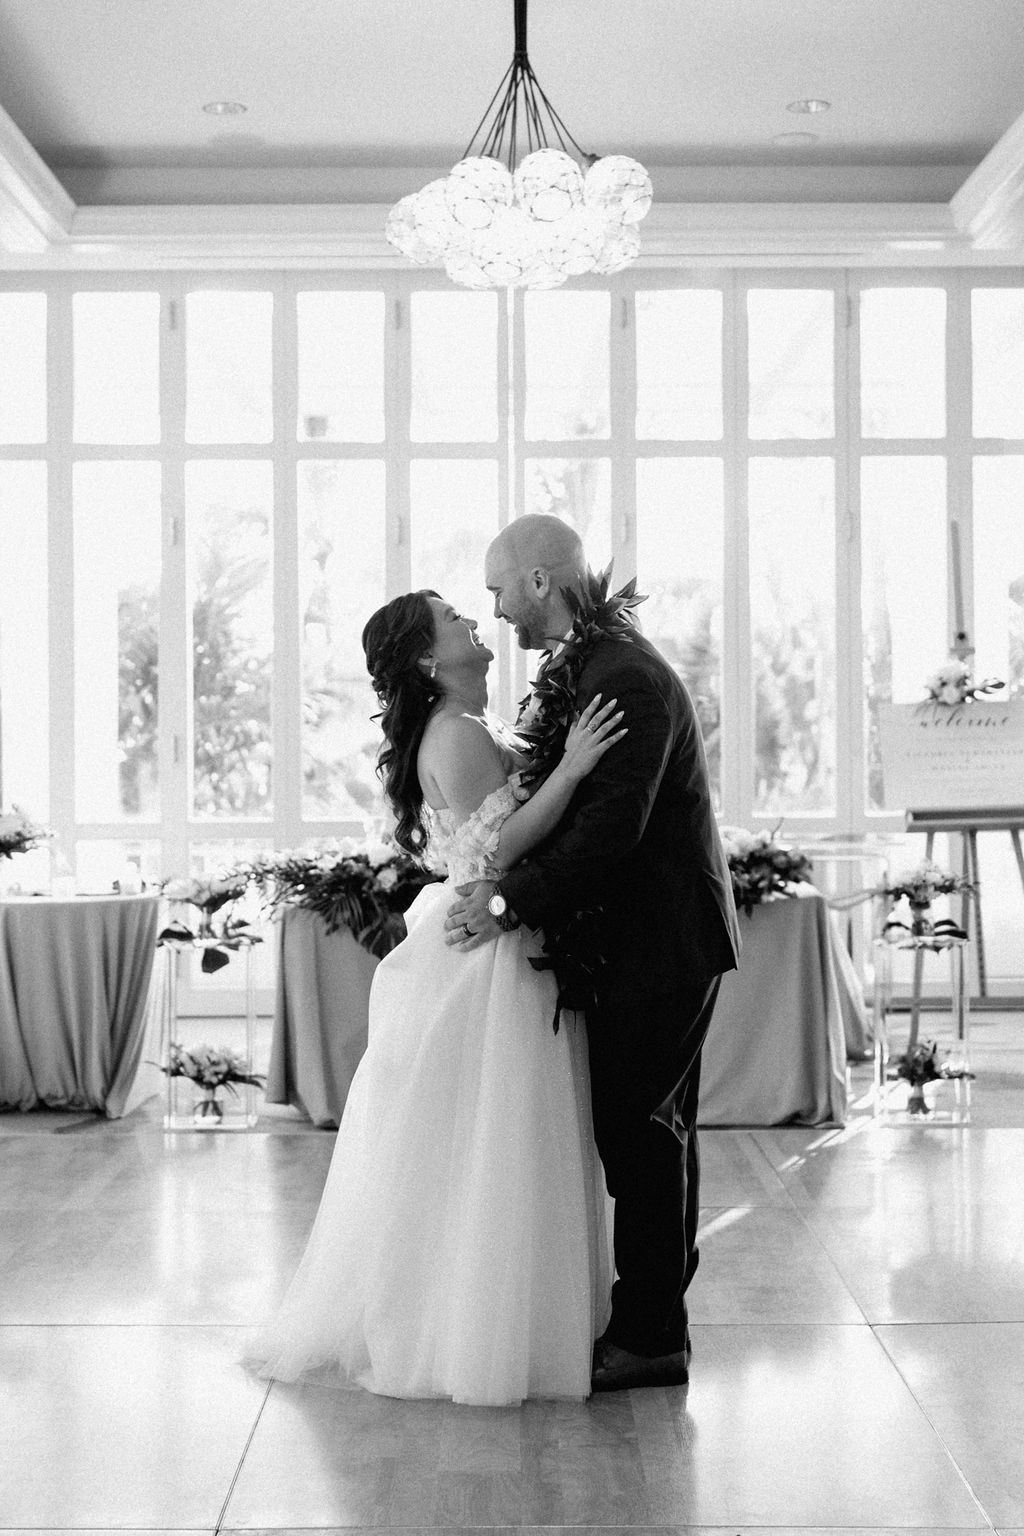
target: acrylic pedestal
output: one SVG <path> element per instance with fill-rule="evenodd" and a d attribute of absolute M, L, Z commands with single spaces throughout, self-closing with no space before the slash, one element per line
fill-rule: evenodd
<path fill-rule="evenodd" d="M 248 1084 L 233 1084 L 234 1093 L 225 1084 L 216 1089 L 216 1095 L 221 1113 L 203 1112 L 202 1101 L 209 1098 L 209 1091 L 189 1078 L 167 1076 L 164 1121 L 165 1131 L 246 1131 L 256 1125 L 256 1087 Z M 221 1042 L 207 1038 L 199 1042 L 193 1021 L 180 1021 L 178 1015 L 179 975 L 183 952 L 201 955 L 204 949 L 222 946 L 223 940 L 215 938 L 165 939 L 162 946 L 167 950 L 167 969 L 161 1030 L 161 1063 L 167 1065 L 171 1041 L 187 1046 L 200 1043 L 217 1046 Z M 242 936 L 237 939 L 237 959 L 243 964 L 245 1001 L 243 1053 L 250 1071 L 254 1069 L 256 1009 L 253 956 L 255 941 Z M 204 1021 L 203 1032 L 209 1038 L 211 1024 Z"/>
<path fill-rule="evenodd" d="M 895 938 L 878 938 L 874 943 L 875 979 L 873 1017 L 874 1041 L 874 1112 L 880 1123 L 892 1125 L 965 1125 L 970 1122 L 971 1098 L 970 1057 L 970 1018 L 967 985 L 967 938 L 928 934 L 916 935 L 906 932 Z M 950 1005 L 930 1012 L 929 1028 L 920 1028 L 914 1040 L 915 1027 L 922 1021 L 918 1008 L 904 1014 L 893 1013 L 893 968 L 898 954 L 910 954 L 918 974 L 923 964 L 948 969 Z M 915 1086 L 895 1072 L 913 1046 L 936 1041 L 935 1064 L 941 1076 Z"/>

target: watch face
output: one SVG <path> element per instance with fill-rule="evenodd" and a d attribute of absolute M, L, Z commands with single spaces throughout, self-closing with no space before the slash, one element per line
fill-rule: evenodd
<path fill-rule="evenodd" d="M 507 902 L 503 895 L 496 891 L 488 901 L 488 909 L 492 916 L 499 918 L 507 911 Z"/>

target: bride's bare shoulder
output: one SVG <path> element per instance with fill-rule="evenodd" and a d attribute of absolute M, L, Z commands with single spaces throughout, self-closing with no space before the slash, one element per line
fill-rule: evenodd
<path fill-rule="evenodd" d="M 451 791 L 460 789 L 467 779 L 474 780 L 482 776 L 504 778 L 505 770 L 498 745 L 484 720 L 471 714 L 441 712 L 428 722 L 419 750 L 417 768 L 421 783 L 430 801 L 436 796 L 444 803 L 450 803 Z"/>

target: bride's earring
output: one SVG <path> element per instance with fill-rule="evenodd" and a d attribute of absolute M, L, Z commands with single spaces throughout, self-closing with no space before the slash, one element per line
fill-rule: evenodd
<path fill-rule="evenodd" d="M 429 674 L 430 680 L 433 681 L 436 679 L 437 668 L 438 664 L 435 658 L 431 663 Z"/>

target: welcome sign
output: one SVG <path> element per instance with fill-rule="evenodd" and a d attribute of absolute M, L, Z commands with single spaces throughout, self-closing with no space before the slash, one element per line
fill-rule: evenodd
<path fill-rule="evenodd" d="M 918 705 L 884 704 L 879 707 L 880 746 L 885 804 L 887 810 L 970 810 L 1024 807 L 1024 701 L 996 702 L 977 700 L 949 707 L 929 701 Z"/>

